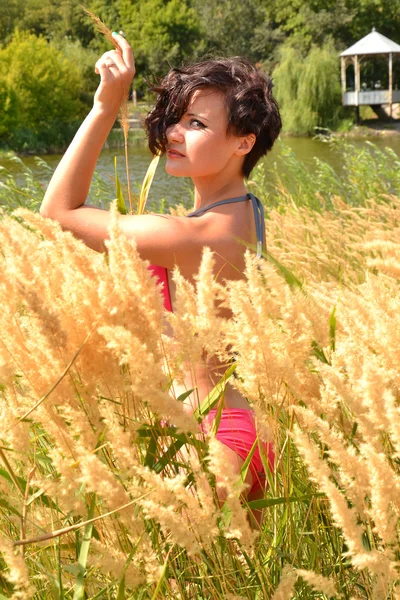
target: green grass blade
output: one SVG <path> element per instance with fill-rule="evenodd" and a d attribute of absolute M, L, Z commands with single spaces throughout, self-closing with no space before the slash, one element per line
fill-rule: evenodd
<path fill-rule="evenodd" d="M 160 159 L 160 155 L 158 154 L 153 157 L 153 158 L 148 168 L 143 181 L 140 192 L 138 202 L 137 214 L 143 214 L 148 197 L 149 192 L 151 187 L 158 164 Z"/>
<path fill-rule="evenodd" d="M 12 513 L 16 515 L 21 518 L 22 517 L 21 513 L 4 499 L 2 498 L 0 498 L 0 507 L 2 507 L 8 510 Z"/>
<path fill-rule="evenodd" d="M 157 441 L 158 435 L 156 431 L 154 429 L 153 434 L 150 438 L 148 446 L 144 463 L 144 466 L 151 468 L 153 468 L 156 456 L 157 448 Z"/>
<path fill-rule="evenodd" d="M 34 500 L 39 497 L 41 498 L 41 502 L 48 508 L 54 509 L 60 512 L 56 504 L 47 496 L 43 492 L 43 490 L 39 490 L 34 493 L 30 489 L 30 493 L 34 495 L 30 497 L 27 502 L 28 507 L 32 502 Z M 10 483 L 14 483 L 13 479 L 8 472 L 8 471 L 0 467 L 0 477 L 3 477 L 6 481 Z M 17 475 L 15 478 L 21 489 L 24 491 L 27 483 L 25 479 Z"/>
<path fill-rule="evenodd" d="M 335 351 L 336 343 L 336 327 L 337 323 L 336 318 L 336 306 L 335 306 L 330 316 L 329 324 L 330 338 L 331 348 L 333 352 Z"/>
<path fill-rule="evenodd" d="M 165 452 L 155 464 L 153 469 L 156 473 L 160 473 L 175 456 L 180 449 L 181 449 L 185 442 L 180 440 L 176 440 L 173 444 L 172 443 Z"/>
<path fill-rule="evenodd" d="M 248 508 L 253 509 L 259 509 L 273 506 L 281 504 L 284 504 L 300 502 L 304 502 L 308 503 L 315 498 L 324 498 L 326 497 L 324 493 L 314 493 L 301 496 L 294 496 L 274 498 L 266 498 L 258 500 L 251 501 L 247 503 Z"/>
<path fill-rule="evenodd" d="M 286 267 L 281 263 L 267 250 L 261 254 L 276 268 L 278 272 L 282 275 L 286 282 L 292 290 L 297 289 L 304 291 L 303 286 L 300 280 Z"/>
<path fill-rule="evenodd" d="M 330 363 L 323 350 L 316 341 L 317 340 L 313 340 L 311 345 L 312 345 L 313 352 L 316 358 L 322 362 L 329 365 Z"/>
<path fill-rule="evenodd" d="M 127 211 L 125 201 L 122 192 L 120 181 L 118 176 L 117 167 L 117 158 L 115 155 L 114 160 L 115 181 L 116 189 L 116 195 L 118 211 L 123 215 L 127 214 Z"/>
<path fill-rule="evenodd" d="M 298 289 L 305 293 L 302 282 L 286 267 L 275 258 L 267 249 L 262 252 L 262 256 L 270 262 L 276 269 L 285 280 L 286 282 L 292 290 Z M 234 239 L 239 243 L 249 248 L 255 252 L 258 251 L 256 245 L 246 242 L 238 237 L 234 236 Z"/>
<path fill-rule="evenodd" d="M 180 395 L 177 397 L 177 401 L 182 402 L 191 395 L 196 388 L 193 388 L 184 392 Z"/>
<path fill-rule="evenodd" d="M 62 539 L 58 538 L 57 547 L 57 557 L 58 559 L 57 564 L 59 593 L 59 600 L 64 600 L 64 592 L 62 578 L 62 566 L 61 545 L 61 540 Z"/>
<path fill-rule="evenodd" d="M 243 483 L 245 480 L 248 472 L 249 466 L 254 454 L 256 448 L 258 444 L 258 437 L 257 437 L 254 442 L 249 453 L 240 470 L 240 477 Z"/>
<path fill-rule="evenodd" d="M 93 523 L 88 523 L 84 530 L 83 540 L 80 549 L 78 564 L 78 574 L 76 579 L 74 597 L 73 595 L 73 600 L 84 600 L 85 596 L 84 581 L 89 550 L 93 527 Z M 88 519 L 93 519 L 96 502 L 96 495 L 93 494 L 88 514 Z"/>
<path fill-rule="evenodd" d="M 171 547 L 166 557 L 160 576 L 155 590 L 153 595 L 152 596 L 151 600 L 157 600 L 158 597 L 159 599 L 159 593 L 161 590 L 162 585 L 165 579 L 168 569 L 168 562 L 170 554 L 172 550 L 172 547 Z"/>
<path fill-rule="evenodd" d="M 196 420 L 200 423 L 212 408 L 216 405 L 223 394 L 225 390 L 226 383 L 236 370 L 236 364 L 232 364 L 226 371 L 220 380 L 213 389 L 194 412 L 193 414 Z"/>
<path fill-rule="evenodd" d="M 118 587 L 117 597 L 116 600 L 125 600 L 125 573 L 122 577 Z"/>

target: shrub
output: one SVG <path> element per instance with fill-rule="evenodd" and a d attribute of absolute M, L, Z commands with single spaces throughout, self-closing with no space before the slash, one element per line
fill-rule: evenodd
<path fill-rule="evenodd" d="M 33 35 L 17 33 L 11 43 L 0 52 L 0 98 L 3 106 L 9 109 L 1 111 L 0 120 L 0 141 L 16 150 L 24 150 L 58 148 L 66 144 L 83 112 L 83 105 L 80 99 L 80 95 L 83 85 L 78 67 L 70 61 L 66 60 L 58 50 L 44 39 Z"/>

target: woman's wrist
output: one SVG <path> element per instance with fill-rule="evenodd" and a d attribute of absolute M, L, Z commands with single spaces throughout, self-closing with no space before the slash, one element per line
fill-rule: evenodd
<path fill-rule="evenodd" d="M 113 106 L 100 102 L 94 101 L 90 114 L 94 117 L 102 118 L 113 123 L 117 119 L 119 111 L 120 106 L 116 104 Z"/>

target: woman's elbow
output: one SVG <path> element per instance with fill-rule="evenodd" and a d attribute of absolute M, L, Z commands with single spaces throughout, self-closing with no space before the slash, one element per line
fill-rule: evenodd
<path fill-rule="evenodd" d="M 42 204 L 39 209 L 39 212 L 42 217 L 46 218 L 50 218 L 48 213 L 48 209 Z"/>
<path fill-rule="evenodd" d="M 39 209 L 39 212 L 42 217 L 47 218 L 61 222 L 61 218 L 60 211 L 57 210 L 48 205 L 44 202 L 43 201 Z"/>

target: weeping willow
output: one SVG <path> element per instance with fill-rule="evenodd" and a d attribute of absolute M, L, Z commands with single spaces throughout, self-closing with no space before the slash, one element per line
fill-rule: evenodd
<path fill-rule="evenodd" d="M 313 46 L 305 58 L 292 46 L 284 45 L 281 50 L 279 64 L 272 75 L 276 86 L 276 96 L 280 105 L 282 114 L 284 131 L 296 134 L 310 134 L 315 132 L 315 128 L 334 128 L 338 125 L 339 113 L 341 107 L 340 94 L 339 64 L 336 50 L 329 44 L 321 48 Z"/>

